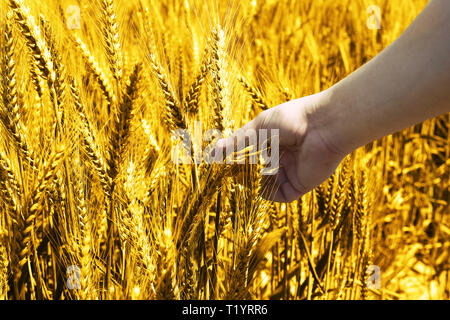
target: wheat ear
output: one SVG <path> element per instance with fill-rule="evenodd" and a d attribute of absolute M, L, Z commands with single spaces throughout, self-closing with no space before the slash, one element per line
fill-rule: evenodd
<path fill-rule="evenodd" d="M 9 0 L 10 8 L 15 12 L 15 19 L 26 40 L 27 45 L 31 51 L 37 66 L 41 73 L 40 75 L 49 82 L 51 86 L 55 80 L 56 75 L 54 69 L 53 63 L 51 58 L 51 54 L 41 34 L 40 29 L 36 23 L 28 8 L 24 5 L 23 0 Z"/>
<path fill-rule="evenodd" d="M 138 87 L 142 66 L 140 63 L 136 63 L 133 71 L 126 86 L 121 103 L 119 105 L 118 113 L 114 122 L 110 143 L 108 162 L 108 174 L 113 181 L 116 177 L 118 173 L 118 168 L 124 152 L 127 146 L 130 133 L 130 126 L 133 113 L 133 106 L 137 97 Z"/>
<path fill-rule="evenodd" d="M 22 131 L 22 126 L 20 120 L 20 109 L 18 100 L 14 53 L 14 48 L 13 31 L 11 23 L 11 17 L 7 18 L 4 39 L 4 60 L 2 64 L 2 75 L 3 79 L 2 83 L 3 91 L 3 104 L 6 110 L 0 114 L 0 119 L 3 123 L 5 127 L 10 133 L 19 151 L 29 164 L 33 170 L 37 170 L 35 163 L 33 152 L 31 150 Z"/>
<path fill-rule="evenodd" d="M 211 43 L 212 47 L 212 64 L 213 70 L 212 77 L 214 85 L 213 88 L 214 111 L 213 115 L 214 119 L 214 124 L 217 129 L 223 131 L 224 127 L 223 122 L 224 122 L 223 115 L 224 103 L 224 99 L 225 99 L 223 90 L 226 89 L 223 82 L 225 80 L 223 79 L 222 58 L 221 51 L 223 50 L 221 38 L 219 33 L 220 31 L 216 28 L 214 28 L 212 34 L 213 39 Z"/>
<path fill-rule="evenodd" d="M 86 204 L 86 196 L 84 190 L 84 185 L 80 178 L 78 181 L 78 193 L 76 196 L 76 200 L 79 222 L 79 229 L 81 240 L 79 246 L 79 262 L 81 267 L 80 278 L 81 289 L 80 292 L 80 298 L 83 300 L 91 299 L 93 296 L 90 289 L 93 279 L 92 275 L 93 265 L 92 225 L 92 220 L 89 214 L 88 207 Z"/>
<path fill-rule="evenodd" d="M 187 94 L 185 98 L 185 107 L 186 111 L 190 114 L 197 114 L 199 107 L 199 100 L 198 102 L 201 87 L 204 82 L 209 70 L 211 66 L 211 60 L 210 56 L 206 54 L 203 62 L 200 69 L 199 73 L 191 85 Z"/>
<path fill-rule="evenodd" d="M 252 100 L 260 109 L 265 110 L 269 109 L 268 105 L 264 100 L 259 92 L 241 75 L 238 78 L 238 80 L 242 85 L 246 91 L 250 96 Z"/>
<path fill-rule="evenodd" d="M 20 280 L 32 253 L 32 244 L 35 249 L 38 245 L 35 238 L 35 223 L 39 216 L 43 209 L 43 201 L 45 194 L 51 183 L 64 157 L 64 151 L 56 151 L 45 164 L 42 172 L 34 189 L 27 200 L 28 206 L 28 210 L 23 211 L 23 217 L 18 218 L 19 220 L 20 232 L 17 239 L 20 250 L 18 254 L 18 262 L 16 266 L 15 277 L 15 282 L 19 283 Z"/>
<path fill-rule="evenodd" d="M 51 94 L 51 98 L 56 100 L 53 102 L 56 103 L 58 108 L 58 111 L 62 113 L 64 112 L 64 104 L 66 84 L 66 72 L 65 67 L 62 61 L 62 57 L 60 52 L 57 46 L 53 31 L 48 21 L 44 17 L 43 15 L 40 15 L 40 21 L 45 39 L 46 42 L 49 47 L 49 51 L 51 55 L 53 63 L 55 74 L 55 79 L 54 83 L 55 95 Z"/>
<path fill-rule="evenodd" d="M 86 115 L 85 109 L 82 103 L 79 91 L 75 80 L 72 79 L 70 87 L 74 103 L 75 108 L 81 120 L 82 124 L 83 145 L 86 153 L 95 171 L 98 176 L 104 192 L 107 198 L 110 198 L 111 194 L 111 181 L 107 173 L 107 171 L 102 155 L 96 150 L 98 150 L 90 123 Z"/>
<path fill-rule="evenodd" d="M 166 107 L 164 119 L 164 123 L 168 131 L 171 132 L 174 130 L 181 128 L 187 128 L 186 123 L 183 112 L 180 107 L 180 105 L 175 98 L 174 93 L 168 81 L 164 71 L 162 67 L 156 59 L 154 55 L 151 53 L 150 58 L 154 73 L 157 76 L 158 82 L 163 92 L 165 99 L 165 105 Z"/>
<path fill-rule="evenodd" d="M 5 154 L 1 152 L 0 157 L 0 191 L 3 196 L 3 200 L 4 200 L 7 207 L 7 211 L 12 219 L 16 219 L 16 214 L 17 204 L 15 198 L 16 195 L 19 198 L 20 194 L 18 184 L 15 178 L 8 160 Z M 11 187 L 14 191 L 13 192 L 10 188 Z M 14 192 L 15 190 L 15 197 Z"/>
<path fill-rule="evenodd" d="M 104 73 L 91 53 L 86 46 L 82 41 L 82 40 L 74 36 L 73 38 L 76 46 L 78 48 L 85 63 L 88 68 L 88 70 L 93 76 L 102 91 L 106 101 L 107 105 L 108 115 L 111 111 L 111 107 L 117 100 L 110 83 L 106 77 Z"/>
<path fill-rule="evenodd" d="M 123 64 L 120 45 L 119 36 L 119 29 L 116 14 L 114 8 L 114 0 L 101 0 L 102 20 L 102 30 L 107 57 L 111 71 L 114 77 L 117 81 L 121 80 L 123 73 Z"/>

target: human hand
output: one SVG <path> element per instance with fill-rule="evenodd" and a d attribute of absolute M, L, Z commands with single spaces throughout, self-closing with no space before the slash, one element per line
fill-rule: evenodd
<path fill-rule="evenodd" d="M 332 174 L 346 155 L 335 147 L 332 142 L 324 138 L 331 136 L 328 132 L 324 134 L 327 129 L 323 122 L 315 116 L 315 112 L 327 101 L 326 91 L 318 94 L 291 101 L 262 112 L 257 117 L 235 132 L 232 136 L 218 141 L 216 147 L 225 149 L 240 145 L 239 141 L 245 138 L 247 130 L 274 129 L 279 129 L 279 142 L 280 166 L 277 174 L 272 176 L 268 175 L 263 177 L 263 198 L 278 202 L 293 202 L 318 186 Z"/>

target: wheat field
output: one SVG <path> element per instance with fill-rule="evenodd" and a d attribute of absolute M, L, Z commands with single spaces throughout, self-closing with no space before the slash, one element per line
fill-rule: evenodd
<path fill-rule="evenodd" d="M 287 101 L 324 90 L 365 63 L 397 38 L 426 5 L 426 0 L 269 0 L 237 1 L 207 0 L 1 0 L 0 200 L 0 299 L 435 299 L 450 299 L 449 115 L 433 119 L 360 148 L 346 158 L 329 180 L 296 202 L 276 205 L 259 197 L 261 177 L 257 165 L 177 164 L 170 160 L 174 143 L 171 133 L 179 128 L 193 132 L 198 120 L 206 128 L 218 128 L 229 134 L 264 110 Z M 381 29 L 369 29 L 367 23 L 371 4 L 380 7 Z M 378 286 L 369 281 L 376 274 L 380 275 Z"/>

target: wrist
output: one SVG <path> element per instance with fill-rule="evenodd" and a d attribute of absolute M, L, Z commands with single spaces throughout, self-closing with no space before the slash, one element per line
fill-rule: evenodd
<path fill-rule="evenodd" d="M 308 130 L 319 138 L 329 152 L 338 156 L 344 157 L 356 149 L 355 143 L 352 139 L 348 137 L 349 130 L 348 125 L 345 120 L 345 106 L 340 102 L 336 101 L 336 95 L 333 87 L 314 95 L 314 102 L 307 105 L 306 108 L 306 116 L 308 120 Z"/>

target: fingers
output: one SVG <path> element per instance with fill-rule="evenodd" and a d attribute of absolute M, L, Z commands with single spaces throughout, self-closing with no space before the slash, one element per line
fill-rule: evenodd
<path fill-rule="evenodd" d="M 262 197 L 268 200 L 278 202 L 291 202 L 296 200 L 305 194 L 302 186 L 297 183 L 294 178 L 296 174 L 295 170 L 296 166 L 295 160 L 295 156 L 291 155 L 284 159 L 284 163 L 276 175 L 267 175 L 262 177 L 261 193 Z M 271 120 L 270 114 L 267 112 L 263 112 L 254 119 L 236 131 L 230 136 L 226 138 L 218 140 L 213 152 L 213 157 L 217 157 L 219 154 L 223 156 L 225 151 L 228 158 L 234 151 L 239 152 L 250 147 L 258 148 L 259 129 L 267 129 L 270 125 L 269 120 Z M 255 152 L 257 149 L 253 149 Z"/>
<path fill-rule="evenodd" d="M 235 131 L 232 135 L 226 138 L 219 140 L 216 145 L 216 149 L 229 150 L 229 151 L 234 150 L 236 145 L 239 149 L 235 151 L 241 151 L 239 147 L 252 146 L 252 145 L 256 146 L 258 142 L 257 138 L 258 136 L 258 132 L 262 119 L 262 114 L 261 114 L 255 118 L 239 129 Z"/>
<path fill-rule="evenodd" d="M 287 189 L 285 186 L 286 196 L 287 198 L 293 189 L 297 194 L 303 194 L 308 191 L 303 182 L 304 181 L 300 181 L 298 172 L 299 168 L 300 160 L 297 153 L 287 152 L 283 154 L 280 160 L 280 166 L 282 167 L 286 177 L 287 177 L 286 181 L 289 182 L 292 188 Z M 284 181 L 280 181 L 279 184 L 282 185 Z"/>
<path fill-rule="evenodd" d="M 283 166 L 279 168 L 277 175 L 271 176 L 263 176 L 261 182 L 261 196 L 265 199 L 270 201 L 286 203 L 291 202 L 297 200 L 307 193 L 307 190 L 302 187 L 298 187 L 295 185 L 299 184 L 293 179 L 292 170 L 295 169 L 290 166 L 283 167 Z"/>

